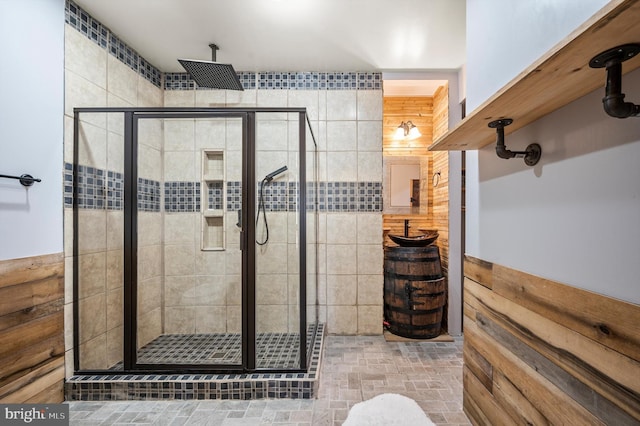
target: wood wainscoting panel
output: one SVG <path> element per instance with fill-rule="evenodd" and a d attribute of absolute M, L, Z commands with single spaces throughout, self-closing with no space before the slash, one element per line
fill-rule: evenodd
<path fill-rule="evenodd" d="M 582 290 L 466 256 L 464 291 L 465 374 L 474 376 L 465 380 L 465 411 L 475 424 L 484 424 L 493 415 L 480 410 L 497 408 L 510 416 L 512 424 L 581 424 L 640 425 L 640 361 L 638 354 L 640 306 Z"/>
<path fill-rule="evenodd" d="M 0 343 L 0 403 L 58 403 L 63 401 L 64 369 L 64 260 L 63 253 L 28 258 L 0 261 Z"/>

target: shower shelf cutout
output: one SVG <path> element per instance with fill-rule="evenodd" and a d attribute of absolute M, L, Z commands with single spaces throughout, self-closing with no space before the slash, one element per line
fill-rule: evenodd
<path fill-rule="evenodd" d="M 202 149 L 202 171 L 201 198 L 202 202 L 201 223 L 202 230 L 201 235 L 201 249 L 204 251 L 217 251 L 225 249 L 225 226 L 224 222 L 225 200 L 225 162 L 224 151 L 217 149 Z M 221 192 L 221 198 L 218 205 L 211 207 L 209 199 L 209 186 L 216 185 Z"/>

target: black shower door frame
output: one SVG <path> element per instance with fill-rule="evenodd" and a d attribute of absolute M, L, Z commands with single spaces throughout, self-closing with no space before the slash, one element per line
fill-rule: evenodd
<path fill-rule="evenodd" d="M 74 108 L 74 124 L 73 223 L 74 241 L 73 246 L 74 260 L 73 265 L 74 367 L 75 373 L 84 375 L 103 374 L 119 375 L 123 374 L 212 373 L 270 373 L 275 372 L 298 373 L 306 372 L 308 364 L 307 343 L 307 311 L 306 212 L 307 208 L 306 169 L 306 125 L 309 121 L 305 108 L 88 108 Z M 208 364 L 142 364 L 137 362 L 137 251 L 138 247 L 137 228 L 137 201 L 138 122 L 142 119 L 193 119 L 198 118 L 242 118 L 242 211 L 240 239 L 242 258 L 242 365 Z M 80 370 L 79 311 L 79 281 L 78 206 L 79 121 L 81 113 L 124 113 L 124 119 L 124 290 L 124 319 L 123 370 Z M 299 286 L 300 364 L 297 369 L 268 369 L 256 367 L 256 268 L 255 243 L 256 187 L 256 116 L 260 113 L 297 113 L 299 120 L 299 255 Z"/>

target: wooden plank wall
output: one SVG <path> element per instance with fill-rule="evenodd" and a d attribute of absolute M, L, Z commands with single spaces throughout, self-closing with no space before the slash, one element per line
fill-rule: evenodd
<path fill-rule="evenodd" d="M 64 259 L 62 253 L 57 254 L 10 260 L 0 262 L 0 343 L 0 403 L 58 403 L 63 401 L 64 364 Z"/>
<path fill-rule="evenodd" d="M 433 97 L 383 97 L 383 149 L 384 155 L 399 155 L 403 156 L 420 155 L 428 155 L 427 147 L 433 142 Z M 417 126 L 422 135 L 421 137 L 411 141 L 405 140 L 394 140 L 393 137 L 397 128 L 403 122 L 410 121 Z"/>
<path fill-rule="evenodd" d="M 436 243 L 440 250 L 441 261 L 445 277 L 448 273 L 449 247 L 449 233 L 448 214 L 449 210 L 448 165 L 448 152 L 430 152 L 425 149 L 433 138 L 445 133 L 448 129 L 448 83 L 437 89 L 433 97 L 385 97 L 383 108 L 383 155 L 424 155 L 427 162 L 427 176 L 422 176 L 421 199 L 427 194 L 428 205 L 425 214 L 383 214 L 384 244 L 388 246 L 396 245 L 388 238 L 388 233 L 404 235 L 404 220 L 409 218 L 411 227 L 408 235 L 417 235 L 422 230 L 438 230 L 439 236 Z M 423 136 L 417 140 L 409 147 L 406 141 L 393 141 L 393 134 L 400 122 L 409 120 L 418 126 Z M 437 171 L 441 172 L 436 186 L 433 185 L 433 174 Z M 442 327 L 446 329 L 446 311 Z M 420 141 L 420 148 L 415 147 L 416 141 Z"/>
<path fill-rule="evenodd" d="M 474 425 L 546 425 L 553 424 L 576 425 L 640 425 L 640 306 L 565 285 L 467 256 L 465 260 L 464 307 L 464 410 Z"/>

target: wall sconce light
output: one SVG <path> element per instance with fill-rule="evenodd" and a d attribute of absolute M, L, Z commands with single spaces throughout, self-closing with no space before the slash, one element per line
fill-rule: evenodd
<path fill-rule="evenodd" d="M 635 117 L 640 116 L 640 105 L 636 105 L 630 102 L 624 102 L 624 95 L 621 89 L 622 63 L 640 53 L 640 44 L 626 44 L 604 51 L 592 58 L 588 65 L 592 68 L 606 68 L 607 74 L 606 79 L 605 96 L 602 100 L 605 112 L 613 117 L 620 118 Z"/>
<path fill-rule="evenodd" d="M 496 152 L 499 157 L 504 159 L 517 158 L 524 158 L 525 165 L 534 166 L 540 160 L 541 154 L 541 147 L 538 143 L 529 144 L 525 151 L 511 151 L 506 148 L 504 140 L 504 127 L 505 127 L 513 123 L 513 120 L 509 118 L 504 118 L 488 123 L 488 127 L 496 129 L 497 136 L 496 147 Z"/>
<path fill-rule="evenodd" d="M 404 122 L 403 120 L 396 130 L 394 134 L 394 139 L 397 140 L 405 139 L 410 140 L 416 139 L 422 136 L 417 127 L 410 121 Z"/>

